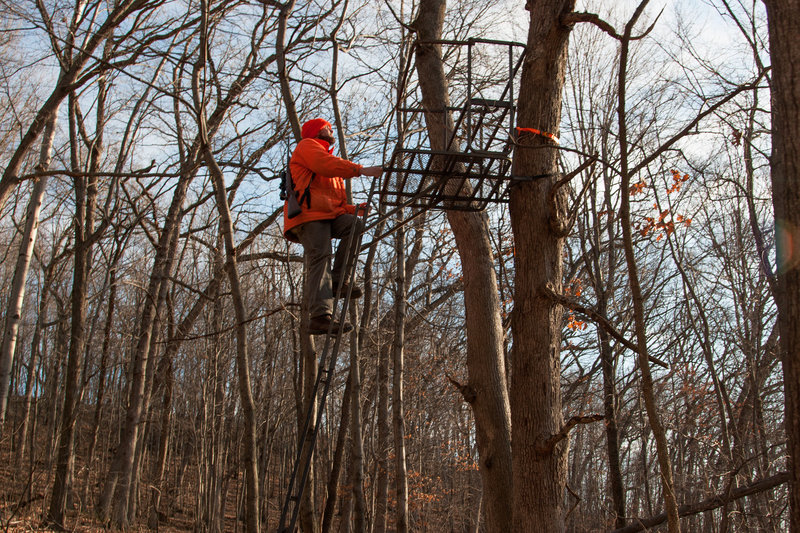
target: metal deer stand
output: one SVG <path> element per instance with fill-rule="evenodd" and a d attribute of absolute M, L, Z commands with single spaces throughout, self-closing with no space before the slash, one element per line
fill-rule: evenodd
<path fill-rule="evenodd" d="M 411 219 L 430 209 L 473 211 L 484 210 L 489 204 L 508 203 L 508 188 L 516 181 L 535 179 L 535 177 L 512 177 L 510 173 L 513 149 L 516 144 L 515 123 L 515 80 L 523 59 L 525 46 L 520 43 L 490 40 L 472 39 L 465 41 L 435 41 L 447 49 L 448 57 L 455 57 L 463 77 L 452 91 L 461 94 L 463 105 L 446 109 L 456 117 L 451 135 L 442 144 L 448 148 L 442 151 L 432 150 L 423 130 L 416 134 L 404 137 L 394 151 L 377 190 L 375 181 L 369 193 L 369 202 L 376 192 L 382 205 L 390 207 L 377 220 L 366 226 L 368 231 L 384 220 L 394 220 L 393 228 L 373 239 L 378 240 L 385 238 Z M 304 490 L 307 482 L 318 431 L 343 339 L 342 331 L 331 331 L 326 338 L 321 355 L 313 394 L 317 401 L 310 404 L 300 435 L 304 437 L 299 444 L 280 518 L 279 533 L 294 533 Z M 411 70 L 410 55 L 403 72 L 404 88 L 398 106 L 403 124 L 411 124 L 423 115 L 422 107 L 410 104 L 417 95 L 408 89 Z M 346 278 L 353 282 L 358 255 L 367 246 L 361 246 L 360 237 L 341 244 L 348 247 Z M 336 300 L 333 315 L 343 315 L 351 300 L 349 293 L 340 308 Z M 397 223 L 396 214 L 410 208 L 411 216 Z M 502 57 L 502 66 L 498 67 L 497 56 Z M 466 68 L 461 64 L 466 55 Z"/>

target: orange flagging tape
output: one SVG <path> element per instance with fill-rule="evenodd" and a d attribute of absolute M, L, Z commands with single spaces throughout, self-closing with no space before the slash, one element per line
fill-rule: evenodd
<path fill-rule="evenodd" d="M 523 132 L 531 133 L 537 135 L 543 136 L 552 140 L 556 143 L 559 143 L 559 138 L 554 134 L 536 129 L 535 128 L 517 127 L 516 129 L 518 133 Z"/>

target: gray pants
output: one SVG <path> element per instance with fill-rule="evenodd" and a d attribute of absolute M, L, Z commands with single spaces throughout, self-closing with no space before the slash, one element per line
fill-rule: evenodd
<path fill-rule="evenodd" d="M 353 246 L 357 245 L 358 234 L 363 233 L 363 223 L 359 217 L 349 214 L 343 214 L 334 219 L 307 222 L 293 229 L 294 233 L 303 246 L 307 271 L 305 296 L 308 300 L 310 318 L 333 313 L 333 282 L 338 283 L 343 275 L 346 264 L 346 250 L 350 235 L 354 228 L 357 233 L 353 239 Z M 336 238 L 342 241 L 337 248 L 332 269 L 330 263 L 332 253 L 331 238 Z"/>

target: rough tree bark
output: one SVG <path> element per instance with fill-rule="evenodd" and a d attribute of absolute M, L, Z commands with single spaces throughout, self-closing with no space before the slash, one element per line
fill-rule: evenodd
<path fill-rule="evenodd" d="M 447 217 L 455 238 L 463 270 L 464 290 L 464 302 L 466 317 L 468 383 L 462 388 L 475 416 L 477 448 L 479 453 L 487 531 L 492 532 L 512 531 L 511 413 L 506 378 L 499 296 L 487 220 L 484 214 L 471 212 L 447 211 Z M 416 52 L 416 64 L 428 132 L 432 150 L 445 150 L 444 140 L 450 137 L 453 127 L 452 117 L 446 111 L 448 104 L 448 86 L 442 63 L 441 46 L 429 43 L 441 38 L 446 8 L 446 0 L 421 0 L 417 17 L 412 26 L 417 31 L 419 42 Z"/>
<path fill-rule="evenodd" d="M 389 510 L 388 496 L 389 492 L 389 457 L 391 428 L 389 422 L 389 354 L 388 343 L 382 343 L 379 348 L 377 378 L 378 397 L 377 402 L 377 427 L 376 460 L 377 476 L 375 498 L 375 515 L 373 526 L 374 533 L 385 533 L 387 529 L 387 522 Z"/>
<path fill-rule="evenodd" d="M 363 430 L 361 399 L 361 374 L 359 356 L 358 329 L 354 328 L 351 333 L 350 352 L 350 372 L 349 376 L 351 392 L 350 406 L 351 412 L 350 421 L 351 425 L 350 436 L 351 443 L 350 452 L 350 462 L 353 505 L 353 531 L 366 531 L 366 517 L 367 509 L 364 491 L 364 453 Z M 355 303 L 351 301 L 350 310 L 351 323 L 358 324 L 358 310 Z"/>
<path fill-rule="evenodd" d="M 772 72 L 772 148 L 771 165 L 778 262 L 778 272 L 776 298 L 780 336 L 780 350 L 783 366 L 785 403 L 785 425 L 788 441 L 790 484 L 790 531 L 800 532 L 800 243 L 800 154 L 800 146 L 797 141 L 800 136 L 800 49 L 796 44 L 800 34 L 800 0 L 765 0 L 768 18 Z"/>
<path fill-rule="evenodd" d="M 405 228 L 401 225 L 395 235 L 395 254 L 396 270 L 394 300 L 394 331 L 392 347 L 393 371 L 392 398 L 392 414 L 395 458 L 394 463 L 395 497 L 395 520 L 397 533 L 405 533 L 409 529 L 408 516 L 408 481 L 405 439 L 404 374 L 405 315 L 406 309 L 405 301 L 406 289 L 405 264 Z M 403 213 L 398 213 L 399 218 Z"/>
<path fill-rule="evenodd" d="M 515 152 L 513 174 L 519 176 L 547 176 L 516 185 L 511 191 L 510 212 L 516 250 L 515 261 L 516 274 L 512 332 L 513 336 L 511 393 L 513 437 L 513 531 L 539 530 L 553 532 L 564 531 L 564 494 L 567 472 L 567 441 L 552 441 L 564 426 L 560 385 L 560 351 L 563 308 L 546 296 L 547 288 L 561 293 L 564 232 L 562 219 L 567 195 L 563 187 L 557 189 L 558 151 L 551 140 L 543 136 L 527 134 L 521 137 Z M 560 17 L 574 8 L 574 0 L 547 0 L 526 3 L 530 14 L 530 25 L 520 87 L 518 121 L 520 126 L 533 128 L 558 135 L 561 113 L 562 94 L 570 28 L 560 23 Z"/>

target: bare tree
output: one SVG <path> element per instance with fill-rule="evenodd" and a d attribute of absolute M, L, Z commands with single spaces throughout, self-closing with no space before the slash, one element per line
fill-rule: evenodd
<path fill-rule="evenodd" d="M 796 95 L 800 82 L 800 74 L 797 70 L 800 52 L 793 44 L 800 33 L 800 23 L 794 15 L 800 7 L 796 0 L 765 0 L 769 24 L 770 55 L 772 60 L 772 188 L 777 235 L 778 273 L 776 300 L 780 333 L 780 351 L 783 364 L 786 432 L 788 440 L 790 483 L 790 531 L 800 531 L 800 415 L 800 360 L 798 356 L 800 325 L 800 250 L 792 243 L 797 241 L 800 216 L 800 153 L 795 140 L 800 133 L 799 110 Z"/>
<path fill-rule="evenodd" d="M 62 49 L 55 52 L 62 65 L 62 69 L 51 94 L 38 110 L 35 116 L 11 157 L 0 180 L 0 210 L 4 206 L 11 192 L 20 182 L 20 170 L 29 150 L 49 122 L 56 116 L 58 108 L 65 98 L 73 91 L 95 79 L 98 74 L 116 66 L 113 59 L 122 64 L 131 59 L 118 56 L 97 62 L 96 51 L 106 40 L 112 32 L 132 16 L 158 6 L 159 2 L 152 0 L 126 0 L 117 4 L 109 12 L 102 8 L 102 3 L 96 0 L 82 0 L 76 3 L 71 19 L 71 27 L 65 29 L 63 36 L 57 34 L 54 28 L 55 17 L 47 12 L 44 3 L 38 3 L 43 25 L 47 30 L 52 43 L 64 41 L 65 45 Z M 106 13 L 106 18 L 99 23 L 92 17 L 86 15 L 95 11 Z M 133 49 L 133 56 L 141 52 L 141 48 Z M 74 40 L 79 35 L 84 36 L 79 43 Z"/>
<path fill-rule="evenodd" d="M 523 530 L 533 523 L 549 531 L 564 531 L 564 493 L 567 473 L 566 454 L 560 385 L 560 357 L 562 308 L 545 296 L 545 287 L 561 292 L 566 202 L 565 186 L 557 178 L 557 148 L 549 137 L 538 135 L 521 136 L 515 153 L 513 175 L 542 177 L 522 183 L 511 192 L 510 212 L 516 248 L 514 309 L 512 319 L 513 348 L 511 393 L 513 437 L 513 529 Z M 561 113 L 561 103 L 570 28 L 561 22 L 561 16 L 573 10 L 574 2 L 567 0 L 528 3 L 530 22 L 527 45 L 528 58 L 523 67 L 520 90 L 518 125 L 558 135 Z"/>
<path fill-rule="evenodd" d="M 236 319 L 237 363 L 241 404 L 244 412 L 245 428 L 245 449 L 244 458 L 246 478 L 246 526 L 248 533 L 257 533 L 260 529 L 259 506 L 260 496 L 257 458 L 255 406 L 252 395 L 250 376 L 250 357 L 248 352 L 247 333 L 248 314 L 242 294 L 237 264 L 236 251 L 233 234 L 234 232 L 223 174 L 214 156 L 210 142 L 206 111 L 203 73 L 207 67 L 209 49 L 208 4 L 202 0 L 201 9 L 203 18 L 200 30 L 200 55 L 194 69 L 192 84 L 193 99 L 198 113 L 199 137 L 202 155 L 212 177 L 217 206 L 220 216 L 220 228 L 225 247 L 225 269 L 227 273 L 233 299 Z"/>
<path fill-rule="evenodd" d="M 55 480 L 52 491 L 48 519 L 59 528 L 65 528 L 65 515 L 69 493 L 72 489 L 72 478 L 74 474 L 74 444 L 78 405 L 82 387 L 81 370 L 86 341 L 85 321 L 88 296 L 88 283 L 92 261 L 92 249 L 96 231 L 103 231 L 95 227 L 97 196 L 97 179 L 93 177 L 78 177 L 75 181 L 75 192 L 76 200 L 74 269 L 71 302 L 71 323 L 69 353 L 64 385 L 65 392 L 61 417 L 61 430 L 59 434 Z M 75 95 L 70 95 L 69 103 L 71 159 L 74 172 L 80 170 L 79 156 L 78 103 Z M 89 174 L 96 172 L 102 145 L 103 111 L 105 93 L 101 90 L 99 95 L 98 108 L 97 154 L 90 158 Z"/>
<path fill-rule="evenodd" d="M 484 492 L 484 510 L 489 531 L 510 531 L 512 512 L 511 484 L 512 474 L 511 443 L 511 412 L 506 378 L 499 296 L 486 216 L 479 213 L 448 211 L 447 217 L 456 239 L 464 276 L 464 304 L 466 315 L 468 383 L 464 387 L 464 398 L 471 406 L 475 414 L 476 430 Z M 419 40 L 416 52 L 416 68 L 418 73 L 427 128 L 432 149 L 440 151 L 457 148 L 443 145 L 453 132 L 453 121 L 449 111 L 448 85 L 444 72 L 440 45 L 432 43 L 441 39 L 446 7 L 445 0 L 423 0 L 420 5 L 413 27 Z"/>
<path fill-rule="evenodd" d="M 18 258 L 14 273 L 8 307 L 6 311 L 0 355 L 0 436 L 2 436 L 6 413 L 12 364 L 18 338 L 19 326 L 24 298 L 25 288 L 39 226 L 39 216 L 47 182 L 47 177 L 43 177 L 35 181 L 31 194 L 26 212 L 25 226 L 21 237 Z M 57 112 L 45 127 L 42 142 L 37 170 L 41 172 L 48 169 L 50 162 L 57 115 Z"/>

